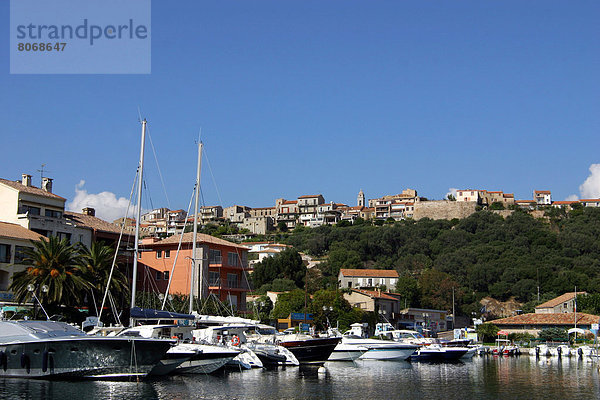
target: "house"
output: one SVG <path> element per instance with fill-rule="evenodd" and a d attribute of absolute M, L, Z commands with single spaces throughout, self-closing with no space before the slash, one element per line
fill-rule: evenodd
<path fill-rule="evenodd" d="M 600 207 L 600 199 L 582 199 L 578 201 L 585 207 Z"/>
<path fill-rule="evenodd" d="M 195 258 L 199 264 L 193 285 L 190 283 L 193 233 L 189 232 L 182 235 L 175 235 L 160 241 L 154 238 L 144 239 L 141 246 L 138 271 L 138 288 L 143 291 L 152 291 L 165 292 L 170 278 L 171 282 L 169 293 L 178 293 L 189 295 L 191 286 L 193 296 L 198 296 L 201 288 L 202 298 L 210 294 L 214 295 L 223 302 L 227 302 L 240 311 L 246 311 L 246 293 L 250 290 L 247 276 L 248 266 L 247 255 L 248 251 L 247 247 L 208 235 L 202 234 L 197 234 L 197 252 Z M 180 240 L 182 246 L 175 264 L 174 260 Z M 198 282 L 202 276 L 202 287 Z"/>
<path fill-rule="evenodd" d="M 471 189 L 467 189 L 465 190 L 458 190 L 457 193 L 456 197 L 456 201 L 461 202 L 476 202 L 477 204 L 481 204 L 482 202 L 482 195 L 484 191 Z"/>
<path fill-rule="evenodd" d="M 399 221 L 400 220 L 411 217 L 414 211 L 414 203 L 417 199 L 417 192 L 413 189 L 405 189 L 401 194 L 393 195 L 387 195 L 380 198 L 369 200 L 369 207 L 374 209 L 374 218 L 379 219 L 385 219 L 392 218 Z"/>
<path fill-rule="evenodd" d="M 223 209 L 223 217 L 227 220 L 234 223 L 241 223 L 245 218 L 250 216 L 250 207 L 245 206 L 233 205 L 234 206 L 227 207 Z"/>
<path fill-rule="evenodd" d="M 579 201 L 556 201 L 552 202 L 552 207 L 561 208 L 569 210 L 573 209 L 572 208 L 573 204 L 579 204 Z"/>
<path fill-rule="evenodd" d="M 27 248 L 33 248 L 31 241 L 36 241 L 40 240 L 41 235 L 16 224 L 4 222 L 0 222 L 0 302 L 13 300 L 13 294 L 8 291 L 8 287 L 11 283 L 13 274 L 23 271 L 28 265 L 24 263 L 25 254 L 24 253 Z"/>
<path fill-rule="evenodd" d="M 399 276 L 397 271 L 393 270 L 363 269 L 340 269 L 338 277 L 338 283 L 340 288 L 369 288 L 380 287 L 393 288 L 395 287 Z"/>
<path fill-rule="evenodd" d="M 204 225 L 211 222 L 218 222 L 223 220 L 223 208 L 220 206 L 202 206 L 200 210 L 200 223 Z"/>
<path fill-rule="evenodd" d="M 352 306 L 368 312 L 377 312 L 379 313 L 393 324 L 397 323 L 398 313 L 400 309 L 400 304 L 398 298 L 388 293 L 383 292 L 379 290 L 352 289 L 350 293 L 344 293 L 344 297 Z"/>
<path fill-rule="evenodd" d="M 90 247 L 92 239 L 92 233 L 89 229 L 82 227 L 65 217 L 65 205 L 66 199 L 57 195 L 52 192 L 53 179 L 43 177 L 41 188 L 33 186 L 31 176 L 23 173 L 21 181 L 12 181 L 0 178 L 0 221 L 16 224 L 46 237 L 55 236 L 61 239 L 66 239 L 72 244 L 80 242 Z"/>
<path fill-rule="evenodd" d="M 241 244 L 249 249 L 249 254 L 256 254 L 258 258 L 249 262 L 251 266 L 258 262 L 262 262 L 265 258 L 274 256 L 287 248 L 292 247 L 284 244 L 265 242 L 248 242 Z"/>
<path fill-rule="evenodd" d="M 555 298 L 539 305 L 535 309 L 535 314 L 562 313 L 573 313 L 575 310 L 575 299 L 577 295 L 585 295 L 587 292 L 569 292 Z"/>
<path fill-rule="evenodd" d="M 530 211 L 535 209 L 537 205 L 537 202 L 533 200 L 516 200 L 515 202 L 515 206 L 516 205 L 522 209 Z"/>
<path fill-rule="evenodd" d="M 254 234 L 261 234 L 263 235 L 274 229 L 274 219 L 269 216 L 263 216 L 261 217 L 248 217 L 244 218 L 242 222 L 237 224 L 239 228 L 248 230 Z"/>
<path fill-rule="evenodd" d="M 543 190 L 536 190 L 533 192 L 533 196 L 534 202 L 535 200 L 538 205 L 548 205 L 552 204 L 551 193 L 551 191 Z"/>
<path fill-rule="evenodd" d="M 297 200 L 292 201 L 281 198 L 276 200 L 276 220 L 277 224 L 283 222 L 288 229 L 293 229 L 296 225 L 299 213 L 298 202 Z"/>
<path fill-rule="evenodd" d="M 448 312 L 443 310 L 412 308 L 405 308 L 400 310 L 397 319 L 397 326 L 405 329 L 409 329 L 435 333 L 448 330 L 448 324 L 447 320 L 448 316 Z"/>
<path fill-rule="evenodd" d="M 497 326 L 504 331 L 511 333 L 528 333 L 536 335 L 543 329 L 552 328 L 561 328 L 568 329 L 574 327 L 575 325 L 579 328 L 586 330 L 590 330 L 592 324 L 598 324 L 600 316 L 583 313 L 532 313 L 522 314 L 506 318 L 494 320 L 489 322 Z"/>

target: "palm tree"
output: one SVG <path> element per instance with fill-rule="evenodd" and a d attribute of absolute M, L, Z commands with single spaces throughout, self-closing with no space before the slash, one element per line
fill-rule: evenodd
<path fill-rule="evenodd" d="M 61 240 L 57 237 L 53 236 L 38 241 L 30 241 L 34 247 L 26 250 L 24 263 L 32 265 L 25 270 L 14 274 L 12 282 L 9 289 L 13 291 L 18 302 L 20 303 L 27 299 L 30 294 L 27 286 L 32 285 L 36 288 L 36 292 L 41 301 L 53 305 L 65 304 L 72 305 L 81 300 L 83 290 L 89 286 L 82 276 L 78 250 L 65 239 Z M 43 285 L 48 286 L 48 292 L 39 292 Z"/>
<path fill-rule="evenodd" d="M 89 284 L 89 288 L 94 299 L 99 300 L 107 286 L 107 284 L 112 294 L 119 295 L 127 295 L 129 291 L 128 278 L 117 268 L 114 269 L 110 282 L 108 282 L 113 261 L 115 254 L 115 250 L 111 247 L 99 242 L 92 242 L 91 247 L 80 246 L 79 250 L 81 255 L 80 262 L 80 266 L 84 277 Z M 97 303 L 95 307 L 100 306 Z"/>

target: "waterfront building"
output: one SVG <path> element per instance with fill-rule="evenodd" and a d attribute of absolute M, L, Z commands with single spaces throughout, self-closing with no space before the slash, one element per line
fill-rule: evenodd
<path fill-rule="evenodd" d="M 242 311 L 246 310 L 246 294 L 250 289 L 247 274 L 249 269 L 247 257 L 248 248 L 244 246 L 205 234 L 198 234 L 196 255 L 197 265 L 197 274 L 194 278 L 193 292 L 196 296 L 202 288 L 203 295 L 214 294 L 220 301 L 227 302 L 237 309 Z M 177 293 L 189 295 L 191 286 L 190 279 L 191 274 L 192 242 L 193 233 L 189 232 L 182 235 L 174 235 L 160 241 L 155 238 L 149 238 L 142 240 L 141 251 L 139 261 L 140 265 L 137 286 L 143 291 L 156 291 L 163 294 L 166 290 L 169 279 L 171 277 L 171 286 L 168 293 Z M 182 246 L 174 266 L 174 260 L 180 240 Z M 202 287 L 198 282 L 202 270 Z"/>
<path fill-rule="evenodd" d="M 338 277 L 338 282 L 339 288 L 366 288 L 385 287 L 389 289 L 395 288 L 399 276 L 396 270 L 363 269 L 362 269 L 340 269 Z"/>

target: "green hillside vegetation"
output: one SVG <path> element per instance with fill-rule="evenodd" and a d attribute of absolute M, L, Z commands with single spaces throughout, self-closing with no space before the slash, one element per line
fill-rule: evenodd
<path fill-rule="evenodd" d="M 403 294 L 407 305 L 450 309 L 452 305 L 452 288 L 455 292 L 457 310 L 469 315 L 480 310 L 479 300 L 487 295 L 503 301 L 513 297 L 526 304 L 524 309 L 532 309 L 536 303 L 538 280 L 542 300 L 576 289 L 593 293 L 600 292 L 600 209 L 580 207 L 570 212 L 551 208 L 546 211 L 547 219 L 536 219 L 527 213 L 518 210 L 506 219 L 492 212 L 480 211 L 463 220 L 410 220 L 377 226 L 366 224 L 362 221 L 356 225 L 324 226 L 312 229 L 297 229 L 279 239 L 312 256 L 325 258 L 316 271 L 310 271 L 308 292 L 336 287 L 340 268 L 396 269 L 401 277 L 395 291 Z M 296 266 L 291 269 L 278 262 L 276 258 L 271 261 L 272 267 L 259 264 L 257 271 L 262 278 L 255 285 L 275 284 L 275 277 L 284 278 L 287 287 L 293 281 L 298 287 L 303 288 L 302 276 L 305 270 L 297 267 L 297 258 L 287 254 L 288 259 L 294 259 Z"/>

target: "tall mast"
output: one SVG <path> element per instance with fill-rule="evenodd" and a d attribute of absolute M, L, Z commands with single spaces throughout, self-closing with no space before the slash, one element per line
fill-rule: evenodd
<path fill-rule="evenodd" d="M 189 309 L 189 313 L 192 313 L 193 309 L 193 302 L 196 277 L 196 254 L 197 232 L 199 201 L 200 178 L 201 174 L 201 165 L 202 161 L 201 157 L 203 144 L 199 141 L 198 149 L 197 174 L 195 188 L 195 204 L 192 246 L 192 263 L 190 284 Z M 200 264 L 199 271 L 199 275 L 198 294 L 199 298 L 203 298 L 203 269 L 202 264 Z"/>
<path fill-rule="evenodd" d="M 137 202 L 136 219 L 135 242 L 134 253 L 131 298 L 131 308 L 135 307 L 136 286 L 137 274 L 137 268 L 139 253 L 139 236 L 141 213 L 141 196 L 143 180 L 144 146 L 145 148 L 146 121 L 145 118 L 142 122 L 142 131 L 141 144 L 140 157 L 138 169 L 138 175 Z M 133 319 L 130 317 L 130 326 L 133 326 Z"/>

